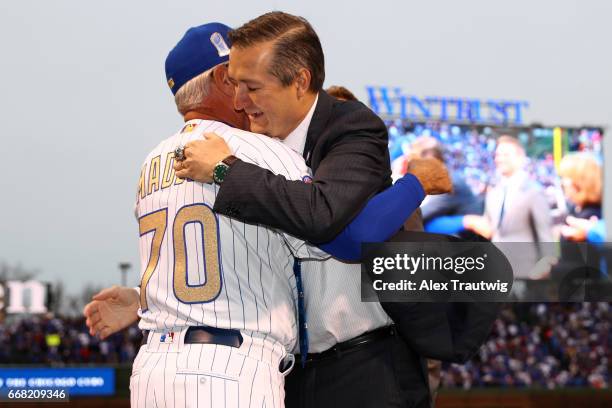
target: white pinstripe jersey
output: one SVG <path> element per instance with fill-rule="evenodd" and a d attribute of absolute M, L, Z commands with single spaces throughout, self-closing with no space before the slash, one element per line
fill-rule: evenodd
<path fill-rule="evenodd" d="M 307 249 L 303 242 L 261 226 L 246 224 L 212 212 L 218 188 L 216 184 L 205 184 L 176 178 L 172 167 L 174 148 L 200 138 L 204 132 L 214 132 L 224 138 L 235 155 L 244 161 L 266 168 L 291 180 L 301 180 L 310 173 L 302 157 L 278 141 L 259 135 L 232 128 L 220 122 L 194 120 L 186 123 L 181 131 L 159 144 L 147 157 L 141 171 L 137 201 L 137 213 L 140 228 L 141 292 L 140 328 L 144 330 L 161 330 L 192 325 L 203 325 L 242 330 L 277 341 L 290 351 L 296 341 L 297 333 L 295 306 L 295 280 L 292 269 L 293 259 L 284 240 L 288 240 L 301 257 Z"/>

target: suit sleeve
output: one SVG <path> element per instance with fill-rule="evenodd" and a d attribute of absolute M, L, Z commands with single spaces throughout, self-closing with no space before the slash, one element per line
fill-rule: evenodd
<path fill-rule="evenodd" d="M 214 208 L 216 212 L 250 223 L 256 223 L 279 229 L 297 237 L 315 243 L 330 241 L 358 214 L 369 198 L 386 187 L 390 177 L 387 131 L 383 122 L 370 111 L 365 119 L 362 112 L 350 113 L 338 119 L 334 126 L 344 130 L 321 142 L 326 153 L 315 172 L 312 183 L 305 183 L 301 181 L 291 181 L 251 164 L 238 161 L 231 167 L 219 191 Z"/>

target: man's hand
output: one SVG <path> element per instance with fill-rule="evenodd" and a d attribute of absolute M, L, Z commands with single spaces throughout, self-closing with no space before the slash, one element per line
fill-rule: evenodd
<path fill-rule="evenodd" d="M 569 240 L 578 242 L 582 242 L 586 241 L 589 231 L 594 227 L 598 220 L 597 217 L 594 216 L 589 219 L 578 218 L 571 216 L 567 216 L 566 221 L 567 225 L 561 226 L 561 235 L 565 238 Z"/>
<path fill-rule="evenodd" d="M 493 234 L 493 230 L 491 225 L 487 217 L 476 215 L 465 215 L 463 218 L 463 224 L 466 229 L 474 232 L 484 237 L 490 240 Z"/>
<path fill-rule="evenodd" d="M 442 162 L 434 158 L 416 158 L 410 160 L 407 171 L 417 177 L 427 195 L 443 194 L 452 192 L 452 183 L 446 167 Z"/>
<path fill-rule="evenodd" d="M 553 266 L 554 266 L 558 263 L 558 259 L 554 257 L 550 256 L 545 256 L 536 263 L 532 269 L 529 274 L 529 279 L 537 280 L 546 279 L 550 277 L 551 270 Z"/>
<path fill-rule="evenodd" d="M 181 161 L 175 160 L 174 167 L 177 177 L 185 179 L 185 178 L 204 183 L 209 183 L 213 181 L 213 170 L 217 163 L 222 160 L 231 155 L 232 153 L 224 139 L 214 133 L 204 133 L 204 140 L 189 141 L 184 147 L 184 153 L 185 159 Z"/>
<path fill-rule="evenodd" d="M 138 312 L 140 298 L 138 292 L 132 288 L 116 286 L 110 288 L 104 289 L 92 297 L 92 301 L 85 306 L 83 313 L 86 318 L 86 323 L 92 336 L 97 335 L 103 339 L 127 327 L 138 320 L 137 310 Z"/>

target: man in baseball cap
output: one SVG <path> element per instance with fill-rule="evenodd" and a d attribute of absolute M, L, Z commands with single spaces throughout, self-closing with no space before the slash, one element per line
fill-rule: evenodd
<path fill-rule="evenodd" d="M 142 166 L 136 204 L 140 232 L 141 280 L 139 289 L 115 286 L 95 295 L 84 311 L 91 334 L 104 338 L 140 319 L 139 326 L 144 335 L 143 343 L 134 362 L 130 384 L 131 407 L 204 406 L 235 408 L 241 406 L 284 407 L 284 375 L 292 367 L 293 356 L 287 353 L 296 341 L 296 317 L 292 287 L 293 271 L 287 260 L 292 254 L 281 233 L 255 225 L 249 225 L 212 213 L 217 186 L 176 177 L 172 164 L 178 159 L 189 160 L 189 152 L 181 148 L 187 142 L 201 137 L 204 131 L 214 131 L 220 134 L 241 160 L 267 167 L 288 179 L 300 180 L 310 173 L 302 158 L 273 139 L 244 131 L 249 125 L 247 115 L 232 108 L 233 85 L 227 79 L 228 44 L 228 27 L 218 22 L 191 28 L 170 52 L 165 63 L 167 83 L 175 97 L 176 107 L 186 122 L 177 133 L 163 141 L 149 153 Z M 295 161 L 295 165 L 285 167 L 283 162 Z M 304 242 L 295 242 L 296 249 Z"/>

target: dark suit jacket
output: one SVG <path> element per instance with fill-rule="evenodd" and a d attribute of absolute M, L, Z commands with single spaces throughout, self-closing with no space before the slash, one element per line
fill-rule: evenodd
<path fill-rule="evenodd" d="M 362 103 L 353 101 L 341 102 L 321 90 L 308 132 L 303 156 L 313 172 L 313 183 L 307 184 L 300 181 L 288 181 L 282 176 L 276 176 L 269 171 L 239 160 L 230 169 L 217 195 L 214 210 L 219 213 L 250 223 L 256 223 L 278 228 L 302 239 L 315 243 L 327 242 L 333 238 L 358 214 L 369 198 L 391 185 L 391 177 L 387 130 L 381 119 Z"/>

